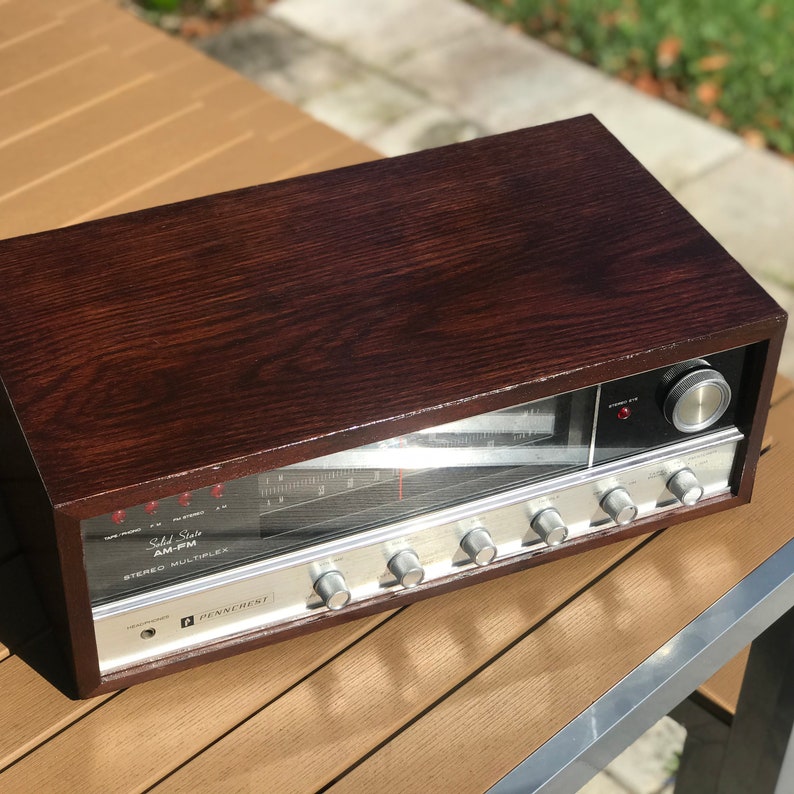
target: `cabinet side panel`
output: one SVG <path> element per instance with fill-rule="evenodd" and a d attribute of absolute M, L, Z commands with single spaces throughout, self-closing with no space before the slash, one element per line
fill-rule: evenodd
<path fill-rule="evenodd" d="M 64 586 L 52 506 L 42 482 L 6 391 L 3 387 L 0 391 L 0 494 L 4 502 L 10 525 L 26 558 L 40 598 L 55 629 L 67 649 L 71 647 L 68 610 L 64 594 Z M 24 649 L 11 647 L 10 651 L 24 655 Z"/>

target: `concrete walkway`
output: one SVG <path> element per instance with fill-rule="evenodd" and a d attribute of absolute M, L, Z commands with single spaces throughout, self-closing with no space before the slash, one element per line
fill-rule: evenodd
<path fill-rule="evenodd" d="M 273 93 L 388 156 L 593 112 L 790 313 L 794 308 L 794 167 L 778 155 L 749 148 L 740 138 L 606 76 L 512 30 L 503 27 L 459 0 L 279 0 L 263 15 L 237 24 L 197 45 Z M 665 719 L 583 789 L 588 794 L 649 794 L 673 790 L 668 780 L 683 739 L 683 728 Z M 780 370 L 794 379 L 794 326 L 788 335 Z M 703 302 L 721 298 L 704 294 Z"/>

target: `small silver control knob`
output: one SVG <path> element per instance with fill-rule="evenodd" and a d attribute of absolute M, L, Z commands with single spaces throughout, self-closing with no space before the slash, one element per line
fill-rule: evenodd
<path fill-rule="evenodd" d="M 416 554 L 411 550 L 407 549 L 397 553 L 389 560 L 388 565 L 389 570 L 403 587 L 410 588 L 420 584 L 424 578 L 424 570 Z"/>
<path fill-rule="evenodd" d="M 497 548 L 493 541 L 489 532 L 482 527 L 478 527 L 467 533 L 462 539 L 460 545 L 462 549 L 477 566 L 485 566 L 491 563 L 497 555 Z"/>
<path fill-rule="evenodd" d="M 721 373 L 710 367 L 705 360 L 695 360 L 678 365 L 667 372 L 662 379 L 662 385 L 667 390 L 663 402 L 663 410 L 665 417 L 678 431 L 692 433 L 708 428 L 719 420 L 727 409 L 731 399 L 731 388 Z"/>
<path fill-rule="evenodd" d="M 626 488 L 617 487 L 605 495 L 601 501 L 601 506 L 615 523 L 622 526 L 631 523 L 637 516 L 638 510 Z"/>
<path fill-rule="evenodd" d="M 568 536 L 568 529 L 559 512 L 553 508 L 547 508 L 534 516 L 531 521 L 531 527 L 536 534 L 546 543 L 550 546 L 560 545 Z"/>
<path fill-rule="evenodd" d="M 337 571 L 330 571 L 321 575 L 314 583 L 314 589 L 323 601 L 326 607 L 331 610 L 339 610 L 348 604 L 351 598 L 351 594 L 341 573 Z"/>
<path fill-rule="evenodd" d="M 668 490 L 683 504 L 687 506 L 695 505 L 703 497 L 704 489 L 693 472 L 689 468 L 684 468 L 679 471 L 668 481 L 667 486 Z"/>

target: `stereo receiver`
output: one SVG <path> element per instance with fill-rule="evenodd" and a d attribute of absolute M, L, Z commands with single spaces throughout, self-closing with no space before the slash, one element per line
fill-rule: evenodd
<path fill-rule="evenodd" d="M 3 496 L 53 620 L 69 651 L 80 696 L 90 695 L 533 565 L 748 501 L 786 320 L 784 312 L 594 118 L 581 118 L 115 217 L 0 242 L 0 375 L 3 384 L 0 447 Z"/>

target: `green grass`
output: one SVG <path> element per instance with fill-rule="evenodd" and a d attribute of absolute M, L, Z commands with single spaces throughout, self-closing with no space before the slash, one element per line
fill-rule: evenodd
<path fill-rule="evenodd" d="M 544 0 L 468 0 L 495 17 L 632 83 L 641 89 L 699 113 L 711 121 L 739 132 L 752 144 L 770 146 L 790 156 L 794 154 L 794 0 L 760 2 L 753 0 Z"/>

